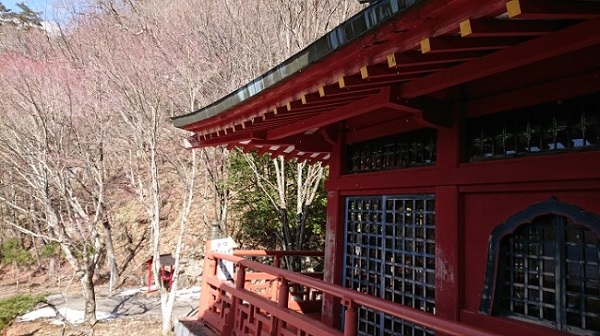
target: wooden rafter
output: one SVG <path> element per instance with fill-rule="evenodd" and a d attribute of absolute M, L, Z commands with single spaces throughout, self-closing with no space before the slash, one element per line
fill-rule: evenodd
<path fill-rule="evenodd" d="M 310 94 L 305 96 L 304 106 L 310 106 L 314 105 L 319 106 L 325 104 L 335 103 L 340 102 L 350 102 L 356 100 L 361 99 L 377 92 L 377 88 L 369 91 L 359 91 L 351 94 L 343 95 L 336 95 L 322 96 L 317 92 Z"/>
<path fill-rule="evenodd" d="M 421 125 L 426 127 L 437 128 L 449 128 L 451 121 L 451 117 L 452 105 L 444 101 L 425 96 L 409 100 L 404 99 L 396 100 L 391 100 L 390 104 L 386 106 L 396 109 L 403 112 L 408 112 L 413 114 L 415 121 Z"/>
<path fill-rule="evenodd" d="M 419 78 L 423 76 L 423 74 L 409 74 L 407 75 L 400 73 L 401 74 L 393 75 L 381 78 L 372 78 L 374 79 L 367 78 L 365 79 L 361 78 L 360 74 L 349 76 L 342 77 L 339 81 L 340 88 L 377 88 L 384 87 L 400 82 L 405 82 L 413 80 Z"/>
<path fill-rule="evenodd" d="M 502 93 L 471 101 L 467 104 L 466 109 L 468 115 L 481 114 L 482 111 L 488 114 L 509 110 L 517 107 L 530 106 L 554 100 L 566 99 L 570 97 L 590 94 L 597 91 L 600 86 L 600 70 L 597 71 L 543 83 L 542 84 Z"/>
<path fill-rule="evenodd" d="M 424 54 L 420 52 L 396 53 L 388 55 L 387 59 L 389 67 L 402 70 L 405 67 L 411 67 L 433 65 L 468 61 L 472 59 L 480 57 L 486 54 L 486 52 L 478 51 L 469 51 L 465 52 L 460 52 L 440 54 L 432 53 Z"/>
<path fill-rule="evenodd" d="M 598 17 L 600 13 L 600 4 L 589 1 L 556 1 L 546 0 L 542 1 L 538 0 L 512 0 L 507 2 L 507 8 L 509 17 L 513 18 L 528 19 L 542 19 L 546 20 L 551 19 L 588 19 Z"/>
<path fill-rule="evenodd" d="M 378 93 L 380 89 L 371 87 L 351 88 L 346 87 L 344 88 L 340 88 L 338 83 L 320 87 L 317 91 L 320 97 L 328 99 L 350 97 L 357 95 L 369 95 Z"/>
<path fill-rule="evenodd" d="M 321 114 L 317 116 L 286 125 L 286 126 L 267 131 L 267 139 L 274 140 L 284 138 L 296 134 L 304 132 L 309 129 L 318 128 L 347 118 L 365 113 L 372 110 L 384 102 L 389 102 L 389 88 L 383 88 L 379 93 L 355 102 L 350 109 L 344 106 Z"/>
<path fill-rule="evenodd" d="M 453 36 L 440 36 L 442 37 L 428 38 L 421 41 L 421 51 L 424 53 L 445 53 L 471 51 L 485 51 L 502 49 L 524 41 L 521 37 L 498 37 L 482 39 L 480 40 L 464 38 Z"/>
<path fill-rule="evenodd" d="M 330 102 L 329 101 L 318 104 L 303 105 L 301 104 L 291 104 L 290 109 L 286 112 L 276 115 L 279 117 L 289 115 L 293 113 L 297 115 L 303 113 L 318 112 L 330 108 L 334 108 L 345 105 L 353 101 L 353 99 L 348 99 Z"/>
<path fill-rule="evenodd" d="M 527 66 L 528 76 L 515 76 L 513 71 L 506 71 L 487 77 L 473 81 L 463 86 L 466 94 L 474 100 L 521 88 L 533 87 L 541 83 L 550 82 L 565 78 L 571 77 L 575 74 L 582 74 L 598 70 L 600 66 L 597 60 L 600 59 L 600 44 L 589 48 L 582 49 L 556 57 L 540 61 Z M 551 68 L 553 71 L 546 71 Z"/>
<path fill-rule="evenodd" d="M 544 35 L 558 30 L 564 28 L 565 24 L 560 21 L 545 21 L 539 20 L 535 21 L 527 20 L 486 19 L 478 20 L 466 20 L 460 23 L 460 32 L 462 37 L 503 37 L 528 36 L 532 37 Z"/>
<path fill-rule="evenodd" d="M 408 76 L 425 74 L 435 72 L 446 68 L 456 63 L 451 62 L 447 62 L 445 63 L 431 64 L 411 66 L 407 66 L 400 68 L 391 68 L 385 65 L 379 64 L 380 65 L 366 66 L 361 68 L 361 78 L 370 80 L 375 79 L 394 79 L 398 77 L 404 78 Z"/>
<path fill-rule="evenodd" d="M 539 37 L 523 43 L 456 66 L 430 75 L 403 85 L 401 92 L 402 97 L 410 98 L 434 92 L 439 90 L 501 72 L 507 71 L 545 59 L 557 56 L 581 49 L 595 44 L 600 43 L 600 19 L 596 18 L 562 30 L 552 34 Z"/>

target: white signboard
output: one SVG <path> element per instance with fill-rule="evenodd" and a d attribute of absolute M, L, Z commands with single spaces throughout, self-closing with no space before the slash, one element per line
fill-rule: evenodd
<path fill-rule="evenodd" d="M 230 236 L 226 238 L 216 239 L 211 241 L 212 252 L 231 255 L 233 254 L 233 250 L 237 245 Z M 225 280 L 233 280 L 234 268 L 233 262 L 221 260 L 219 260 L 217 267 L 217 275 L 218 279 Z"/>

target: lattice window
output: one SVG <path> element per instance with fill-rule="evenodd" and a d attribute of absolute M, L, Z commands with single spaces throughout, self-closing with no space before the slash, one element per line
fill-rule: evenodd
<path fill-rule="evenodd" d="M 511 157 L 527 155 L 600 148 L 600 95 L 594 95 L 563 102 L 542 105 L 515 111 L 472 119 L 468 123 L 468 152 L 470 161 Z"/>
<path fill-rule="evenodd" d="M 347 172 L 352 173 L 378 171 L 395 169 L 434 164 L 436 160 L 436 131 L 432 129 L 424 129 L 416 131 L 349 145 L 347 149 Z"/>
<path fill-rule="evenodd" d="M 430 312 L 435 314 L 435 204 L 433 196 L 428 195 L 352 197 L 347 199 L 345 262 L 344 270 L 345 286 L 358 291 L 383 298 L 389 301 Z M 359 308 L 358 335 L 433 335 L 433 332 L 422 327 L 370 309 Z"/>
<path fill-rule="evenodd" d="M 583 334 L 597 335 L 600 331 L 600 238 L 597 231 L 565 213 L 543 213 L 533 216 L 526 216 L 534 220 L 516 226 L 499 241 L 498 259 L 498 266 L 493 301 L 485 291 L 481 309 L 489 312 L 489 303 L 493 302 L 492 314 L 502 315 L 542 324 L 561 330 Z M 488 277 L 494 277 L 490 272 L 492 257 L 488 262 Z M 600 221 L 596 216 L 588 216 L 592 223 Z M 566 206 L 553 199 L 550 204 Z M 492 241 L 499 240 L 493 237 Z M 485 281 L 490 284 L 489 279 Z"/>

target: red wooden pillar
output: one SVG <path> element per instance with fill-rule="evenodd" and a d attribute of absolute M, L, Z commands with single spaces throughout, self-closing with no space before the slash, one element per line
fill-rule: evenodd
<path fill-rule="evenodd" d="M 288 309 L 289 305 L 289 281 L 282 277 L 278 277 L 278 296 L 277 305 L 280 310 L 284 310 Z M 270 335 L 273 336 L 281 335 L 283 333 L 280 331 L 284 326 L 285 321 L 280 319 L 276 317 L 272 317 L 271 330 Z"/>
<path fill-rule="evenodd" d="M 358 312 L 358 308 L 356 304 L 351 300 L 347 300 L 344 304 L 345 304 L 346 308 L 344 315 L 344 336 L 352 336 L 356 335 L 357 331 Z"/>
<path fill-rule="evenodd" d="M 226 318 L 226 322 L 220 335 L 235 335 L 234 330 L 238 331 L 242 331 L 241 320 L 235 321 L 241 316 L 237 314 L 237 307 L 240 303 L 240 299 L 236 295 L 232 295 L 231 300 L 231 304 L 228 311 Z M 235 283 L 235 288 L 241 292 L 245 286 L 246 270 L 245 266 L 237 264 L 238 268 Z"/>
<path fill-rule="evenodd" d="M 272 280 L 270 285 L 271 291 L 271 297 L 273 301 L 277 301 L 278 296 L 279 280 L 277 277 L 276 279 Z M 279 254 L 274 257 L 274 262 L 273 266 L 280 269 L 281 257 Z"/>
<path fill-rule="evenodd" d="M 211 303 L 211 292 L 210 287 L 208 283 L 208 279 L 216 276 L 217 269 L 216 260 L 209 257 L 211 253 L 212 249 L 212 240 L 218 238 L 218 225 L 213 223 L 209 235 L 209 239 L 206 241 L 205 248 L 204 265 L 202 279 L 200 301 L 199 299 L 198 319 L 202 319 L 206 311 L 210 308 Z"/>
<path fill-rule="evenodd" d="M 436 205 L 436 310 L 436 315 L 455 320 L 459 318 L 461 282 L 460 256 L 462 252 L 461 239 L 461 222 L 462 204 L 458 186 L 453 185 L 435 187 Z M 462 107 L 457 103 L 452 118 L 451 127 L 438 129 L 438 155 L 436 164 L 440 170 L 454 170 L 459 168 L 462 146 L 460 137 L 462 124 L 461 119 Z"/>
<path fill-rule="evenodd" d="M 331 283 L 338 284 L 342 284 L 342 267 L 344 247 L 343 221 L 344 207 L 344 200 L 339 191 L 335 190 L 329 190 L 326 184 L 326 189 L 328 189 L 326 231 L 324 258 L 324 281 Z M 339 124 L 338 131 L 338 135 L 330 159 L 330 169 L 329 180 L 339 179 L 344 164 L 344 129 L 342 124 Z M 341 320 L 341 301 L 326 293 L 323 297 L 322 322 L 331 327 L 336 327 L 340 326 Z"/>
<path fill-rule="evenodd" d="M 461 271 L 459 266 L 460 258 L 460 227 L 459 223 L 460 213 L 459 208 L 461 204 L 459 198 L 458 187 L 454 186 L 436 187 L 436 303 L 436 315 L 447 318 L 457 320 L 459 315 L 460 286 L 461 276 Z"/>

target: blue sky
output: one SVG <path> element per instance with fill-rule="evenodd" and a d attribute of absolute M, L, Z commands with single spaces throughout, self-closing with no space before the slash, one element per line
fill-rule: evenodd
<path fill-rule="evenodd" d="M 51 7 L 52 0 L 0 0 L 6 7 L 13 10 L 17 10 L 18 8 L 16 4 L 22 2 L 24 3 L 33 10 L 38 12 L 42 12 L 42 19 L 47 20 L 51 19 L 52 10 Z"/>

